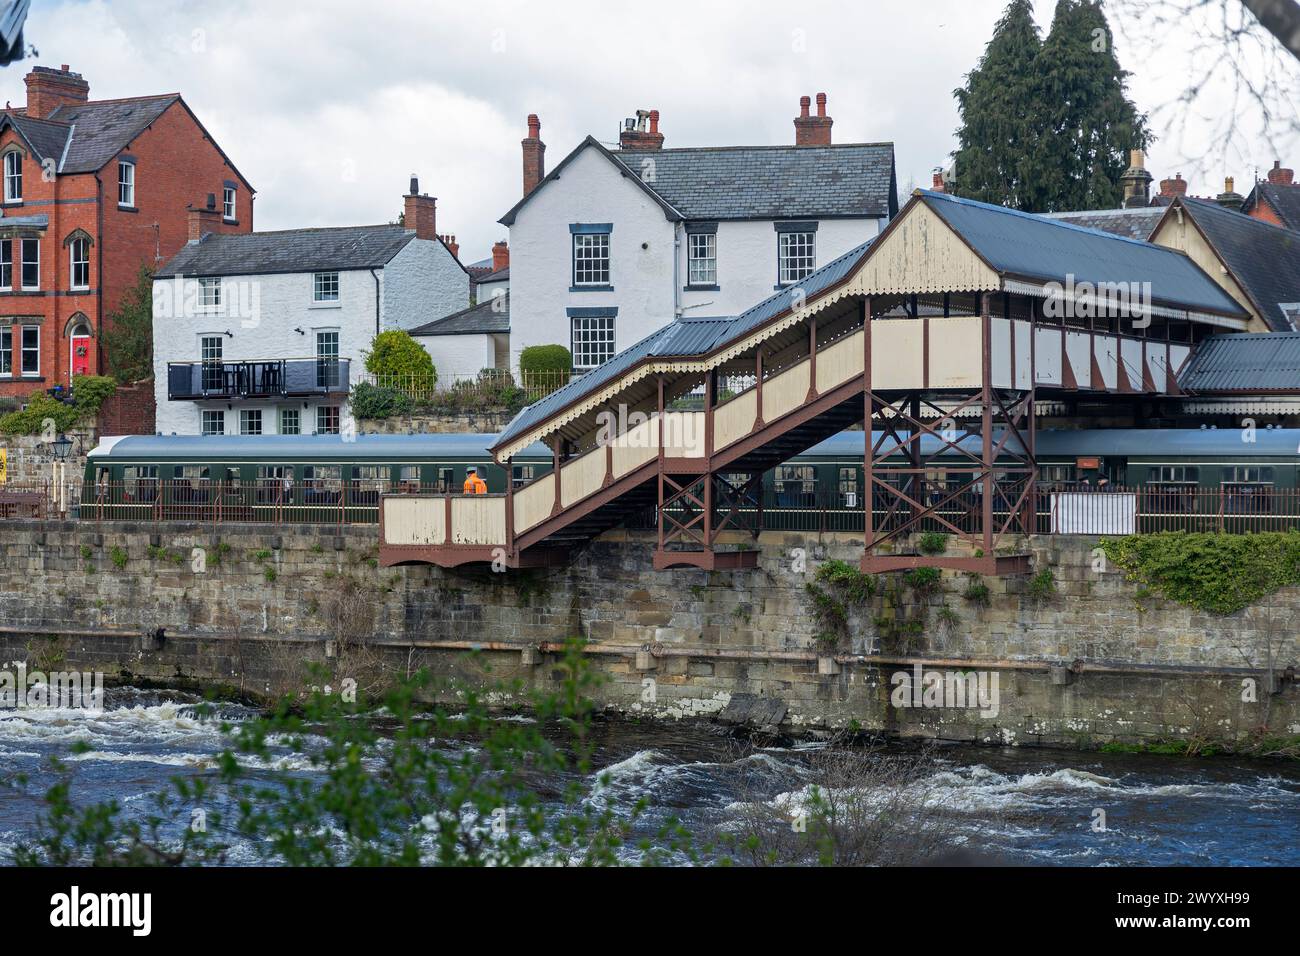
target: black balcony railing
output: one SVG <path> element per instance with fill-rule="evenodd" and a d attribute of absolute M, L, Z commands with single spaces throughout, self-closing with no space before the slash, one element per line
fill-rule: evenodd
<path fill-rule="evenodd" d="M 293 359 L 213 362 L 168 363 L 168 394 L 170 400 L 233 399 L 317 396 L 348 392 L 350 385 L 350 360 L 334 358 Z"/>

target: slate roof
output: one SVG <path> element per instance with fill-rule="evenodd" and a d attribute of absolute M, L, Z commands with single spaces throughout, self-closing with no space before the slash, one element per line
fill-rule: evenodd
<path fill-rule="evenodd" d="M 1257 201 L 1261 199 L 1265 200 L 1279 216 L 1286 227 L 1293 230 L 1300 230 L 1300 185 L 1283 185 L 1266 182 L 1257 183 L 1250 199 Z"/>
<path fill-rule="evenodd" d="M 1294 457 L 1296 448 L 1300 446 L 1300 429 L 1258 429 L 1255 443 L 1243 443 L 1238 429 L 1161 428 L 1157 429 L 1126 428 L 1122 429 L 1074 429 L 1038 430 L 1035 435 L 1035 453 L 1039 458 L 1060 457 L 1071 458 L 1096 455 L 1135 457 L 1221 455 L 1236 458 Z M 865 433 L 859 429 L 839 433 L 803 452 L 799 457 L 861 459 L 865 452 Z M 924 433 L 920 441 L 923 456 L 943 452 L 939 438 Z M 980 451 L 980 435 L 961 436 L 956 444 L 978 455 Z M 905 442 L 911 435 L 906 429 L 896 433 Z M 877 441 L 887 433 L 875 431 L 872 438 Z M 995 441 L 1000 440 L 1003 430 L 995 429 Z M 1008 440 L 1008 449 L 1016 446 L 1016 438 Z"/>
<path fill-rule="evenodd" d="M 669 219 L 697 221 L 809 219 L 890 217 L 897 212 L 896 184 L 893 143 L 844 144 L 821 147 L 772 146 L 669 149 L 649 151 L 611 151 L 589 136 L 499 221 L 510 226 L 520 208 L 547 183 L 559 177 L 566 166 L 585 148 L 597 149 L 660 204 Z"/>
<path fill-rule="evenodd" d="M 475 284 L 479 284 L 501 282 L 509 282 L 509 266 L 494 272 L 489 271 L 485 274 L 474 277 Z"/>
<path fill-rule="evenodd" d="M 1098 230 L 1140 241 L 1146 241 L 1164 213 L 1164 208 L 1158 206 L 1121 209 L 1074 211 L 1043 214 L 1047 217 L 1075 225 Z"/>
<path fill-rule="evenodd" d="M 1247 317 L 1241 306 L 1185 255 L 1174 250 L 1041 216 L 921 189 L 917 193 L 992 267 L 1007 276 L 1062 282 L 1071 275 L 1075 282 L 1150 282 L 1153 302 L 1175 308 Z"/>
<path fill-rule="evenodd" d="M 1179 378 L 1180 388 L 1199 394 L 1232 393 L 1257 393 L 1283 390 L 1300 393 L 1300 332 L 1278 332 L 1274 333 L 1242 333 L 1211 336 L 1199 344 L 1187 367 Z"/>
<path fill-rule="evenodd" d="M 1203 232 L 1219 257 L 1229 268 L 1273 332 L 1293 331 L 1291 317 L 1279 305 L 1300 306 L 1300 233 L 1265 222 L 1206 200 L 1183 198 L 1180 202 Z"/>
<path fill-rule="evenodd" d="M 98 172 L 169 107 L 180 99 L 178 93 L 158 96 L 64 104 L 42 119 L 35 119 L 19 111 L 11 111 L 6 115 L 41 159 L 54 158 L 58 164 L 58 171 L 64 173 Z"/>
<path fill-rule="evenodd" d="M 156 277 L 254 275 L 324 271 L 346 271 L 383 267 L 415 237 L 415 232 L 398 225 L 315 228 L 243 234 L 207 234 L 199 242 L 187 244 L 157 272 Z"/>
<path fill-rule="evenodd" d="M 412 336 L 429 336 L 510 333 L 509 292 L 497 296 L 490 296 L 480 303 L 407 331 Z"/>

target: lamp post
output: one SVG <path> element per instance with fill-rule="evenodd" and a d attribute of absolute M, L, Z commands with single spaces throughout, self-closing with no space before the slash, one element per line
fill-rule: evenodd
<path fill-rule="evenodd" d="M 73 442 L 64 434 L 60 433 L 50 444 L 54 456 L 53 469 L 55 492 L 55 502 L 56 508 L 61 515 L 66 512 L 66 461 L 70 453 Z"/>

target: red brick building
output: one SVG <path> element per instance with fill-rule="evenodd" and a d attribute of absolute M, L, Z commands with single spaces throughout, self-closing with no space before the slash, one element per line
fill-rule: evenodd
<path fill-rule="evenodd" d="M 1272 169 L 1268 171 L 1266 180 L 1257 183 L 1244 205 L 1243 210 L 1252 217 L 1293 230 L 1300 230 L 1300 186 L 1295 183 L 1293 169 L 1283 168 L 1280 161 L 1275 161 Z"/>
<path fill-rule="evenodd" d="M 100 331 L 143 265 L 155 268 L 172 257 L 189 239 L 191 217 L 202 231 L 251 232 L 254 190 L 204 128 L 179 94 L 91 101 L 88 82 L 64 65 L 60 70 L 37 66 L 26 77 L 27 105 L 0 112 L 0 394 L 20 395 L 70 382 L 72 374 L 97 374 L 105 370 Z"/>

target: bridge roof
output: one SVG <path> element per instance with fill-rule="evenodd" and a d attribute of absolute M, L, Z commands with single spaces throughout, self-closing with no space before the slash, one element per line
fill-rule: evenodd
<path fill-rule="evenodd" d="M 305 435 L 221 436 L 165 435 L 104 438 L 88 457 L 95 459 L 132 459 L 251 460 L 273 463 L 279 460 L 376 460 L 387 458 L 471 459 L 477 461 L 486 457 L 497 436 L 492 434 L 461 434 L 391 435 L 360 435 L 348 441 L 340 435 Z M 529 457 L 549 459 L 552 453 L 542 443 L 536 443 L 524 453 Z"/>

